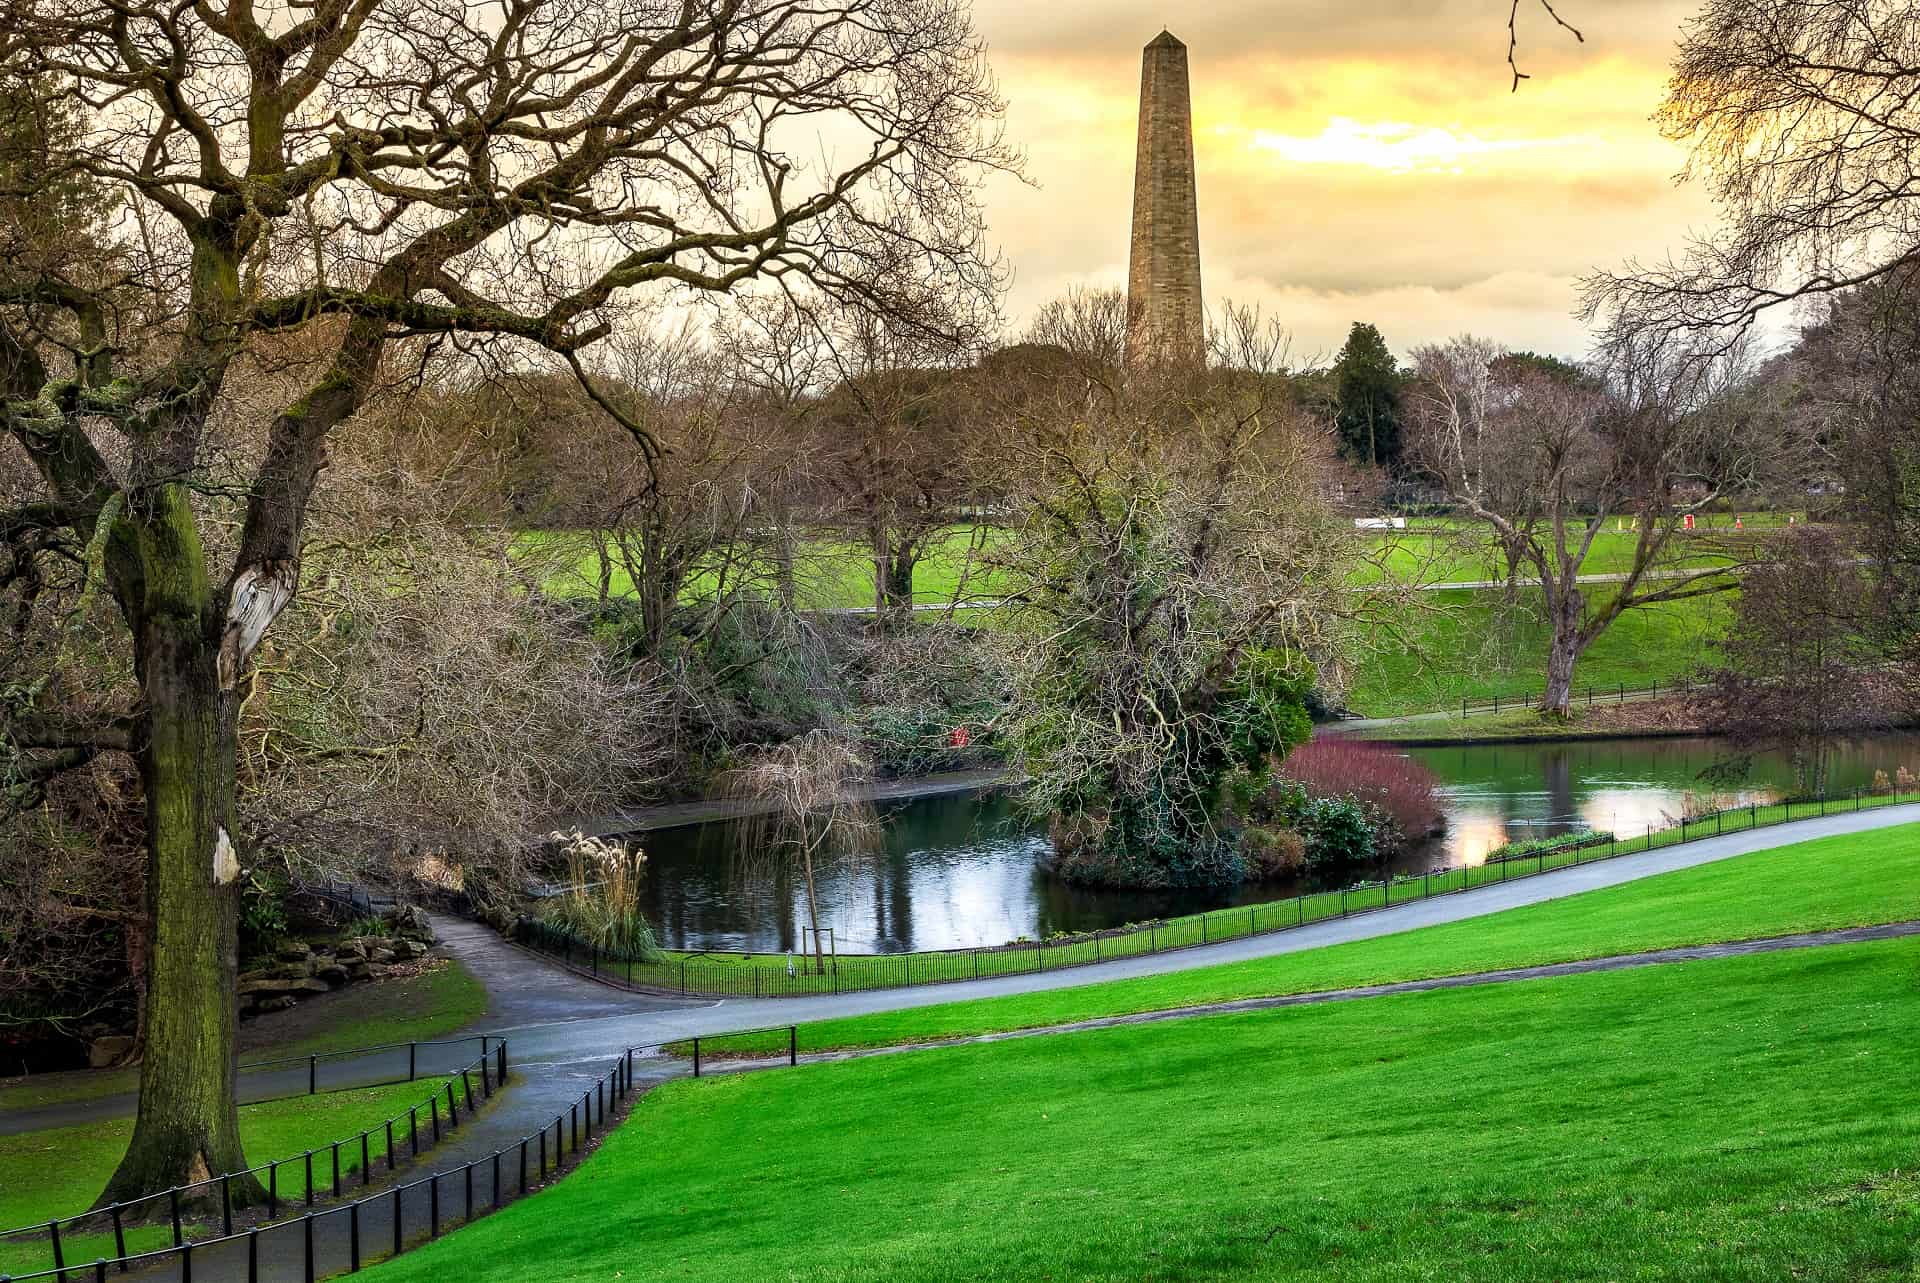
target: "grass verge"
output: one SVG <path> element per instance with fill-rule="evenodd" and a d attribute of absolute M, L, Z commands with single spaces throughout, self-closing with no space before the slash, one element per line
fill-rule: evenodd
<path fill-rule="evenodd" d="M 417 975 L 352 986 L 284 1014 L 318 1026 L 285 1040 L 273 1037 L 273 1015 L 242 1029 L 242 1062 L 290 1056 L 314 1055 L 388 1043 L 439 1038 L 472 1024 L 486 1012 L 486 992 L 475 977 L 456 961 L 445 958 Z M 138 1088 L 138 1068 L 46 1073 L 0 1083 L 0 1112 L 27 1110 L 133 1092 Z"/>
<path fill-rule="evenodd" d="M 1473 919 L 1248 961 L 1037 993 L 969 1001 L 807 1024 L 799 1033 L 805 1050 L 878 1046 L 1050 1025 L 1098 1017 L 1254 997 L 1320 991 L 1790 933 L 1920 919 L 1920 824 L 1806 841 Z M 785 1034 L 702 1039 L 703 1053 L 770 1053 L 786 1050 Z"/>
<path fill-rule="evenodd" d="M 133 1119 L 122 1118 L 0 1137 L 0 1172 L 11 1176 L 0 1183 L 0 1228 L 8 1229 L 75 1215 L 87 1208 L 105 1186 L 131 1138 Z M 315 1148 L 315 1187 L 322 1193 L 331 1185 L 331 1145 L 424 1103 L 437 1082 L 413 1082 L 292 1098 L 242 1107 L 239 1114 L 242 1137 L 250 1160 L 257 1163 L 299 1156 Z M 0 1240 L 0 1273 L 25 1273 L 54 1267 L 47 1238 Z M 62 1234 L 66 1261 L 85 1262 L 115 1255 L 113 1236 L 109 1233 Z M 171 1243 L 171 1231 L 166 1225 L 142 1225 L 126 1230 L 129 1251 L 153 1250 Z M 304 1164 L 297 1161 L 285 1166 L 275 1178 L 279 1196 L 290 1203 L 305 1198 Z M 342 1176 L 360 1171 L 358 1145 L 341 1147 Z M 384 1135 L 370 1138 L 370 1158 L 377 1168 L 385 1165 Z M 218 1233 L 218 1215 L 210 1222 L 197 1217 L 194 1238 Z M 404 1132 L 396 1136 L 396 1155 L 404 1148 Z M 23 1172 L 35 1173 L 32 1181 L 17 1178 Z"/>
<path fill-rule="evenodd" d="M 1699 1283 L 1839 1283 L 1911 1277 L 1920 1259 L 1920 1181 L 1912 1174 L 1920 1098 L 1900 1089 L 1920 1012 L 1920 941 L 1902 940 L 1110 1030 L 665 1085 L 568 1181 L 376 1271 L 382 1283 L 614 1278 L 702 1283 L 758 1278 L 915 1283 L 952 1280 L 1472 1280 L 1671 1279 Z"/>

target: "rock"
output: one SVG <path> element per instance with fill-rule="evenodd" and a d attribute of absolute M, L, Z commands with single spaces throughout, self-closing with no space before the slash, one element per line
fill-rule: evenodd
<path fill-rule="evenodd" d="M 363 936 L 353 938 L 349 943 L 356 947 L 361 953 L 370 955 L 374 950 L 386 947 L 388 942 L 387 937 L 375 936 Z"/>
<path fill-rule="evenodd" d="M 245 982 L 238 986 L 238 993 L 243 998 L 249 995 L 288 995 L 304 993 L 325 993 L 330 988 L 325 981 L 309 977 L 294 978 L 269 978 Z"/>
<path fill-rule="evenodd" d="M 346 965 L 346 970 L 349 982 L 354 982 L 368 979 L 370 964 L 363 960 L 357 960 Z"/>
<path fill-rule="evenodd" d="M 427 945 L 417 940 L 404 939 L 395 942 L 393 949 L 396 958 L 402 960 L 410 960 L 424 957 L 428 951 Z"/>
<path fill-rule="evenodd" d="M 368 951 L 368 959 L 371 964 L 389 964 L 394 961 L 397 956 L 393 948 L 383 947 Z"/>
<path fill-rule="evenodd" d="M 96 1039 L 89 1047 L 89 1066 L 96 1069 L 110 1067 L 119 1063 L 133 1051 L 135 1041 L 131 1036 L 111 1035 Z"/>
<path fill-rule="evenodd" d="M 392 926 L 397 935 L 430 943 L 435 939 L 427 914 L 418 905 L 399 906 L 387 916 L 387 920 Z"/>
<path fill-rule="evenodd" d="M 385 964 L 376 962 L 367 964 L 366 972 L 368 980 L 376 980 L 384 978 L 390 973 L 391 967 Z"/>
<path fill-rule="evenodd" d="M 348 983 L 350 978 L 348 968 L 336 962 L 330 962 L 314 968 L 314 978 L 322 981 L 331 987 L 336 987 Z"/>
<path fill-rule="evenodd" d="M 262 1013 L 289 1009 L 295 1005 L 295 998 L 290 995 L 281 995 L 263 999 L 258 1006 L 258 1010 Z"/>
<path fill-rule="evenodd" d="M 349 943 L 342 945 L 335 950 L 333 956 L 336 961 L 343 964 L 365 960 L 365 951 L 357 945 Z"/>
<path fill-rule="evenodd" d="M 271 969 L 268 973 L 269 978 L 296 979 L 306 978 L 314 973 L 314 961 L 310 956 L 296 961 L 285 961 Z"/>
<path fill-rule="evenodd" d="M 293 942 L 281 946 L 276 952 L 276 958 L 283 962 L 291 963 L 309 960 L 312 953 L 311 949 L 305 942 Z"/>

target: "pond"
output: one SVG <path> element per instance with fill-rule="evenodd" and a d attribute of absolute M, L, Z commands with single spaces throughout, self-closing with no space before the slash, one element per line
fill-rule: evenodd
<path fill-rule="evenodd" d="M 990 945 L 1283 897 L 1305 888 L 1270 884 L 1183 892 L 1096 891 L 1065 885 L 1039 867 L 1048 845 L 1044 833 L 1020 821 L 1008 796 L 991 793 L 935 797 L 889 807 L 885 850 L 824 879 L 820 884 L 821 922 L 843 952 L 891 952 Z M 1398 872 L 1479 861 L 1502 841 L 1589 827 L 1629 834 L 1668 823 L 1690 807 L 1764 800 L 1790 790 L 1793 769 L 1779 754 L 1756 757 L 1735 783 L 1711 782 L 1704 774 L 1727 756 L 1725 743 L 1709 737 L 1407 749 L 1440 778 L 1449 825 L 1446 835 L 1397 861 Z M 649 918 L 667 947 L 756 952 L 801 950 L 807 919 L 803 889 L 784 880 L 754 881 L 736 876 L 731 825 L 718 823 L 650 833 L 643 841 L 649 860 L 642 894 Z M 1894 734 L 1853 740 L 1841 747 L 1833 775 L 1837 792 L 1872 784 L 1874 771 L 1920 770 L 1920 734 Z"/>

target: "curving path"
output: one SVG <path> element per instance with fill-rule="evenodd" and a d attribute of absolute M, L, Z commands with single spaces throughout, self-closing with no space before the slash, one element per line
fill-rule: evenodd
<path fill-rule="evenodd" d="M 1471 918 L 1820 837 L 1871 831 L 1920 821 L 1920 803 L 1811 819 L 1623 857 L 1265 936 L 1053 972 L 926 987 L 792 999 L 696 1000 L 628 993 L 602 986 L 519 949 L 478 924 L 437 918 L 443 949 L 469 967 L 488 990 L 489 1012 L 472 1030 L 507 1036 L 515 1083 L 417 1164 L 401 1169 L 401 1181 L 478 1162 L 475 1212 L 491 1203 L 490 1157 L 562 1113 L 610 1067 L 621 1049 L 684 1038 L 1001 995 L 1057 989 L 1289 953 Z M 1344 990 L 1227 1002 L 954 1040 L 976 1043 L 1194 1016 L 1351 1000 L 1389 993 L 1420 991 L 1920 934 L 1920 922 L 1693 947 Z M 290 1226 L 262 1243 L 261 1277 L 274 1283 L 300 1278 L 299 1251 Z M 315 1223 L 317 1256 L 335 1270 L 346 1265 L 346 1223 L 338 1214 Z M 685 1061 L 644 1054 L 634 1064 L 640 1089 L 689 1072 Z M 382 1198 L 366 1206 L 361 1226 L 370 1244 L 391 1239 L 392 1207 Z M 240 1266 L 230 1245 L 212 1245 L 198 1266 L 204 1278 L 234 1278 Z M 424 1191 L 415 1188 L 404 1199 L 403 1224 L 408 1238 L 424 1233 L 429 1212 Z M 86 1103 L 94 1119 L 130 1112 L 128 1100 L 117 1098 Z M 466 1220 L 465 1195 L 447 1194 L 443 1224 Z M 912 1050 L 904 1047 L 805 1056 L 808 1062 Z M 764 1062 L 739 1061 L 713 1065 L 715 1071 L 744 1071 Z M 148 1277 L 179 1278 L 178 1266 L 170 1262 Z M 501 1184 L 514 1184 L 510 1162 Z"/>

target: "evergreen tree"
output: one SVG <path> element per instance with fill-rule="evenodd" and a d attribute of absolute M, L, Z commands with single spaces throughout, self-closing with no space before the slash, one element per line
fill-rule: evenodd
<path fill-rule="evenodd" d="M 1397 467 L 1402 447 L 1402 416 L 1401 397 L 1403 377 L 1378 328 L 1370 323 L 1355 322 L 1334 366 L 1336 393 L 1336 424 L 1343 454 L 1354 460 L 1392 469 Z"/>

